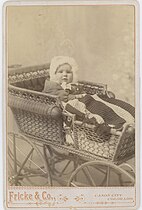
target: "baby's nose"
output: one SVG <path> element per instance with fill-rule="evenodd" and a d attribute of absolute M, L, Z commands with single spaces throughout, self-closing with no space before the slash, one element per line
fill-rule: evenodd
<path fill-rule="evenodd" d="M 67 74 L 67 72 L 65 71 L 63 71 L 63 75 L 66 76 Z"/>

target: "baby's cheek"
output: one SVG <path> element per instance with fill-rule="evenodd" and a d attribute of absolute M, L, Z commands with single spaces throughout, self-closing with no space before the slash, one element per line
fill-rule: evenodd
<path fill-rule="evenodd" d="M 56 75 L 56 77 L 55 77 L 57 82 L 60 82 L 61 80 L 61 75 Z"/>
<path fill-rule="evenodd" d="M 71 74 L 69 77 L 69 82 L 72 82 L 73 80 L 73 76 Z"/>

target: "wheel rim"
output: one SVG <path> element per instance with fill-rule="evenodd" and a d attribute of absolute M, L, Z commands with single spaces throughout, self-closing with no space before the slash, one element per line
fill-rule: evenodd
<path fill-rule="evenodd" d="M 126 171 L 112 163 L 101 161 L 89 161 L 91 162 L 87 162 L 78 167 L 72 174 L 68 182 L 68 186 L 79 187 L 89 187 L 110 186 L 133 186 L 134 184 L 134 177 Z"/>
<path fill-rule="evenodd" d="M 36 185 L 43 186 L 47 185 L 50 186 L 51 184 L 51 178 L 49 173 L 48 166 L 44 159 L 44 157 L 41 151 L 41 148 L 37 147 L 36 144 L 24 136 L 20 134 L 13 133 L 9 133 L 8 138 L 8 180 L 10 185 L 15 185 L 34 186 L 38 186 Z"/>

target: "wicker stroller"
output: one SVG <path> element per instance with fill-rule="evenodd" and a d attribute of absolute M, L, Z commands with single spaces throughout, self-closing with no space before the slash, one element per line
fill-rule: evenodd
<path fill-rule="evenodd" d="M 13 70 L 9 70 L 8 83 L 8 104 L 13 114 L 19 128 L 14 129 L 8 133 L 8 181 L 9 185 L 26 185 L 59 186 L 72 186 L 76 187 L 95 186 L 133 186 L 135 181 L 133 168 L 127 164 L 125 162 L 134 156 L 135 148 L 135 135 L 133 126 L 129 124 L 125 126 L 121 132 L 107 136 L 98 136 L 93 126 L 88 124 L 77 121 L 74 115 L 70 115 L 62 110 L 61 103 L 57 97 L 42 93 L 45 79 L 49 77 L 49 64 L 27 67 L 26 68 L 22 67 Z M 107 94 L 107 85 L 85 82 L 79 82 L 75 87 L 78 94 L 82 90 L 89 94 Z M 66 144 L 66 135 L 70 135 L 74 142 L 74 146 Z"/>

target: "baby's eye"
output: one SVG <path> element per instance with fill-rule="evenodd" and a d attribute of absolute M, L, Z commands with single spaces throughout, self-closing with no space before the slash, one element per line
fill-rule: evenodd
<path fill-rule="evenodd" d="M 73 72 L 70 70 L 65 71 L 69 74 Z"/>
<path fill-rule="evenodd" d="M 63 70 L 60 70 L 56 73 L 63 73 Z"/>

